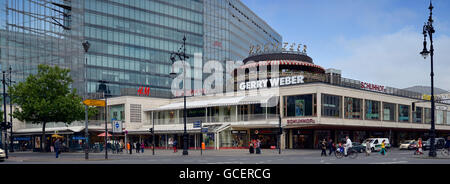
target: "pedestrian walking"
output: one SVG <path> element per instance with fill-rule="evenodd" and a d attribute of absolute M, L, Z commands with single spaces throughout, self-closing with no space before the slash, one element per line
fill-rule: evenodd
<path fill-rule="evenodd" d="M 369 140 L 368 142 L 367 140 L 365 149 L 366 155 L 366 156 L 370 156 L 371 152 L 371 148 Z"/>
<path fill-rule="evenodd" d="M 170 138 L 169 138 L 168 142 L 168 146 L 171 147 L 173 147 L 173 141 L 172 137 Z"/>
<path fill-rule="evenodd" d="M 56 154 L 56 158 L 59 158 L 60 148 L 61 148 L 61 144 L 58 138 L 55 142 L 54 149 L 56 150 L 54 150 Z"/>
<path fill-rule="evenodd" d="M 257 139 L 256 144 L 256 154 L 261 154 L 261 143 L 260 139 Z"/>
<path fill-rule="evenodd" d="M 329 139 L 328 148 L 329 146 L 329 155 L 331 155 L 334 151 L 335 153 L 335 147 L 336 147 L 332 139 Z"/>
<path fill-rule="evenodd" d="M 173 147 L 174 153 L 177 152 L 177 145 L 178 141 L 176 140 L 174 140 L 173 143 Z"/>
<path fill-rule="evenodd" d="M 50 150 L 53 154 L 54 151 L 54 147 L 55 141 L 52 141 L 51 143 Z"/>
<path fill-rule="evenodd" d="M 385 141 L 384 139 L 381 144 L 381 147 L 380 154 L 385 155 L 386 155 Z"/>
<path fill-rule="evenodd" d="M 140 148 L 141 146 L 141 153 L 145 153 L 144 152 L 145 145 L 144 142 L 142 142 Z"/>
<path fill-rule="evenodd" d="M 254 152 L 254 140 L 251 140 L 250 143 L 249 150 L 250 154 L 253 154 Z"/>
<path fill-rule="evenodd" d="M 127 144 L 127 149 L 129 152 L 129 154 L 132 154 L 132 145 L 129 141 Z"/>
<path fill-rule="evenodd" d="M 416 152 L 419 154 L 423 154 L 422 150 L 422 146 L 423 146 L 422 144 L 422 140 L 423 139 L 419 138 L 417 147 L 418 147 Z"/>
<path fill-rule="evenodd" d="M 321 148 L 322 152 L 321 153 L 321 158 L 323 156 L 327 156 L 326 151 L 327 146 L 326 141 L 324 138 L 323 141 L 321 143 Z"/>
<path fill-rule="evenodd" d="M 136 148 L 136 153 L 140 153 L 140 148 L 141 150 L 140 146 L 141 146 L 139 142 L 137 142 L 136 145 L 135 150 Z"/>

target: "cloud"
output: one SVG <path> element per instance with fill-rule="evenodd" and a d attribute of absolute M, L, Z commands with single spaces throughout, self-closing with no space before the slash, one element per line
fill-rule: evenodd
<path fill-rule="evenodd" d="M 376 36 L 368 36 L 355 39 L 351 39 L 341 38 L 337 39 L 337 45 L 342 45 L 342 48 L 346 55 L 335 59 L 328 62 L 330 67 L 341 69 L 343 77 L 384 85 L 396 88 L 404 88 L 416 85 L 431 86 L 430 71 L 430 58 L 425 59 L 418 54 L 423 48 L 423 35 L 411 28 L 404 28 L 394 33 Z M 434 59 L 435 86 L 446 90 L 450 90 L 450 37 L 446 35 L 441 35 L 434 39 L 435 54 Z M 428 49 L 430 49 L 429 44 L 428 40 Z"/>

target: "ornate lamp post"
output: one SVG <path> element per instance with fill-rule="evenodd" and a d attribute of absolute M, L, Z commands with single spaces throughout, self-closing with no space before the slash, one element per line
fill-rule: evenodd
<path fill-rule="evenodd" d="M 183 63 L 184 70 L 183 71 L 184 75 L 183 78 L 183 82 L 184 94 L 183 92 L 184 100 L 184 105 L 183 118 L 184 124 L 183 143 L 183 155 L 188 155 L 188 135 L 186 129 L 186 115 L 187 117 L 186 102 L 186 65 L 187 64 Z M 185 62 L 187 61 L 185 60 L 190 58 L 186 54 L 186 49 L 185 44 L 186 38 L 184 35 L 183 39 L 183 43 L 182 47 L 177 51 L 179 52 L 172 52 L 170 58 L 173 64 L 175 62 L 175 58 L 176 56 L 181 60 Z M 173 66 L 172 68 L 172 72 L 170 73 L 170 77 L 173 78 L 175 78 L 176 74 L 173 69 Z"/>
<path fill-rule="evenodd" d="M 428 21 L 423 27 L 424 42 L 423 43 L 424 48 L 423 49 L 420 53 L 424 58 L 425 60 L 429 53 L 431 57 L 431 74 L 430 72 L 431 80 L 431 120 L 430 139 L 430 147 L 429 156 L 432 157 L 436 157 L 435 137 L 435 110 L 434 89 L 434 84 L 433 59 L 434 51 L 433 44 L 433 40 L 432 36 L 435 31 L 435 30 L 432 24 L 433 22 L 432 15 L 432 11 L 433 7 L 431 2 L 430 0 L 430 5 L 428 9 L 430 10 L 430 14 L 428 20 Z M 430 40 L 430 51 L 427 50 L 427 44 L 426 39 L 428 33 Z"/>

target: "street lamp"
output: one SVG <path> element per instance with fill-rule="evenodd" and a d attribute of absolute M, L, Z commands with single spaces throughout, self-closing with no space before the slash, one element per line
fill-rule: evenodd
<path fill-rule="evenodd" d="M 431 119 L 430 140 L 430 147 L 429 156 L 432 157 L 436 157 L 435 137 L 435 110 L 434 89 L 434 82 L 433 77 L 434 79 L 433 64 L 433 58 L 434 52 L 432 35 L 435 31 L 435 30 L 432 24 L 433 22 L 432 15 L 432 11 L 433 7 L 431 1 L 428 9 L 430 10 L 430 14 L 428 20 L 428 21 L 423 27 L 424 42 L 423 43 L 424 48 L 423 49 L 420 53 L 424 58 L 425 59 L 430 53 L 431 59 L 431 74 L 430 72 L 431 80 Z M 427 44 L 426 39 L 428 33 L 430 40 L 430 51 L 427 50 Z"/>
<path fill-rule="evenodd" d="M 85 105 L 85 159 L 88 160 L 89 158 L 88 154 L 89 150 L 89 141 L 88 136 L 89 138 L 88 129 L 88 107 L 89 106 Z M 82 43 L 83 49 L 84 47 L 85 55 L 85 76 L 85 98 L 87 99 L 87 63 L 88 65 L 87 58 L 87 53 L 90 47 L 90 43 L 87 41 L 86 41 Z"/>
<path fill-rule="evenodd" d="M 183 82 L 184 94 L 183 92 L 184 100 L 184 109 L 183 113 L 184 129 L 183 137 L 184 141 L 183 150 L 183 155 L 188 155 L 188 135 L 186 129 L 186 115 L 187 117 L 186 103 L 186 59 L 189 59 L 189 56 L 186 55 L 186 49 L 185 44 L 186 38 L 184 35 L 183 39 L 183 43 L 182 47 L 177 51 L 179 52 L 172 52 L 170 58 L 172 62 L 172 71 L 170 74 L 171 79 L 175 78 L 176 74 L 174 71 L 173 66 L 174 61 L 175 63 L 175 58 L 177 55 L 179 59 L 183 61 L 184 61 L 183 66 L 184 67 L 183 74 L 184 72 Z"/>

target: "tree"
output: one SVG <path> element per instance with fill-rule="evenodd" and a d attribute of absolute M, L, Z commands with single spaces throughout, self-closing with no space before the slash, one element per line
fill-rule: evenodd
<path fill-rule="evenodd" d="M 81 101 L 83 100 L 76 93 L 76 89 L 71 89 L 70 86 L 73 81 L 69 74 L 70 70 L 60 68 L 57 66 L 53 67 L 42 64 L 38 66 L 38 73 L 35 75 L 29 75 L 25 81 L 12 86 L 9 90 L 9 94 L 11 94 L 12 100 L 19 108 L 16 107 L 13 116 L 19 120 L 36 124 L 42 124 L 42 133 L 41 148 L 46 148 L 45 140 L 45 131 L 46 123 L 51 122 L 63 122 L 69 124 L 75 121 L 84 119 L 84 106 Z"/>

